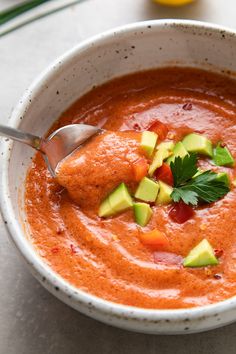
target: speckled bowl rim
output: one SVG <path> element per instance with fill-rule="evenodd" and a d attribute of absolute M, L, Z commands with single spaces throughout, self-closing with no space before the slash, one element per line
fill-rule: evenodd
<path fill-rule="evenodd" d="M 236 296 L 230 298 L 226 300 L 205 306 L 183 309 L 147 309 L 123 305 L 102 299 L 76 288 L 63 279 L 48 266 L 32 247 L 26 237 L 17 237 L 23 232 L 17 222 L 10 198 L 9 179 L 8 171 L 13 143 L 4 141 L 3 146 L 1 189 L 1 198 L 0 203 L 2 215 L 7 228 L 12 240 L 22 256 L 30 267 L 31 271 L 41 283 L 48 283 L 46 288 L 57 297 L 71 306 L 75 307 L 72 302 L 83 305 L 88 308 L 92 307 L 102 314 L 141 321 L 146 321 L 153 323 L 160 321 L 168 320 L 171 327 L 171 322 L 199 319 L 203 317 L 216 316 L 226 311 L 236 308 Z M 20 117 L 24 115 L 24 111 L 30 104 L 30 99 L 35 98 L 42 88 L 44 82 L 53 80 L 55 74 L 55 70 L 64 62 L 68 62 L 78 52 L 82 53 L 94 45 L 103 45 L 104 41 L 108 38 L 114 37 L 116 34 L 127 33 L 146 28 L 147 26 L 158 27 L 169 26 L 179 28 L 198 29 L 219 33 L 224 33 L 232 37 L 236 37 L 236 32 L 225 27 L 204 22 L 189 20 L 150 20 L 124 25 L 97 35 L 85 41 L 68 51 L 54 62 L 38 77 L 24 94 L 13 112 L 9 122 L 9 126 L 18 127 L 21 121 Z"/>

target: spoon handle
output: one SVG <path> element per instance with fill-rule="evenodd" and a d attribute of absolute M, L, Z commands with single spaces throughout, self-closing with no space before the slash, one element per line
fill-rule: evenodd
<path fill-rule="evenodd" d="M 23 132 L 17 129 L 1 125 L 0 126 L 0 136 L 5 136 L 14 140 L 21 142 L 30 146 L 38 150 L 40 149 L 41 142 L 41 138 L 32 134 Z"/>

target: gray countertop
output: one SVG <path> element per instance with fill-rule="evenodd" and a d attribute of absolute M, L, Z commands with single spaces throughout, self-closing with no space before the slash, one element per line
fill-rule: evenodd
<path fill-rule="evenodd" d="M 185 336 L 154 336 L 131 333 L 104 325 L 80 314 L 59 301 L 46 291 L 31 275 L 25 267 L 19 255 L 8 239 L 2 221 L 0 227 L 0 354 L 40 354 L 44 353 L 67 354 L 75 353 L 86 354 L 126 353 L 133 354 L 145 353 L 208 354 L 236 353 L 236 324 L 205 333 Z M 6 123 L 16 102 L 35 77 L 56 57 L 82 40 L 94 34 L 115 26 L 135 21 L 158 18 L 189 18 L 213 22 L 236 28 L 236 0 L 199 0 L 194 4 L 183 8 L 173 9 L 157 6 L 149 0 L 87 0 L 82 3 L 39 20 L 5 36 L 0 39 L 0 123 Z M 7 3 L 14 3 L 18 1 L 0 0 L 0 9 L 5 7 Z"/>

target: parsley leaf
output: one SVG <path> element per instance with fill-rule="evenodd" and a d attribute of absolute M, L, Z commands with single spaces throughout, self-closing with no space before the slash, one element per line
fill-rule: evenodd
<path fill-rule="evenodd" d="M 170 165 L 172 172 L 174 180 L 174 186 L 177 187 L 181 186 L 183 184 L 193 177 L 197 172 L 198 171 L 196 163 L 197 163 L 197 154 L 189 154 L 191 155 L 187 155 L 183 158 L 179 157 L 179 156 L 175 158 L 175 159 Z"/>
<path fill-rule="evenodd" d="M 181 200 L 186 204 L 198 205 L 198 196 L 196 192 L 189 190 L 179 188 L 174 188 L 172 193 L 171 196 L 174 202 L 178 202 Z"/>
<path fill-rule="evenodd" d="M 171 168 L 174 179 L 174 188 L 171 197 L 175 203 L 181 200 L 186 204 L 197 205 L 199 201 L 201 201 L 209 203 L 214 202 L 222 197 L 229 192 L 229 188 L 224 182 L 217 180 L 218 174 L 214 172 L 209 170 L 202 173 L 194 178 L 193 177 L 197 172 L 197 154 L 186 155 L 182 160 L 179 156 L 175 158 L 174 162 L 171 162 Z"/>

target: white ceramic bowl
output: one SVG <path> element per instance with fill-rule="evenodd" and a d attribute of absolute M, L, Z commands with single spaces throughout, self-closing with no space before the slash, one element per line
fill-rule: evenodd
<path fill-rule="evenodd" d="M 57 60 L 39 77 L 23 96 L 13 113 L 9 125 L 40 135 L 44 134 L 61 113 L 75 100 L 93 87 L 113 78 L 119 76 L 136 71 L 170 65 L 194 66 L 222 72 L 228 75 L 236 71 L 236 32 L 210 24 L 191 21 L 173 20 L 159 20 L 132 24 L 113 30 L 108 31 L 80 44 Z M 35 277 L 54 295 L 77 310 L 96 319 L 115 326 L 135 331 L 158 334 L 169 334 L 198 332 L 221 326 L 236 320 L 236 297 L 211 305 L 197 308 L 173 310 L 150 310 L 126 306 L 106 301 L 79 290 L 69 284 L 48 267 L 35 251 L 27 237 L 27 225 L 24 220 L 23 200 L 24 188 L 23 183 L 30 161 L 30 157 L 35 153 L 31 149 L 18 143 L 4 142 L 4 154 L 2 164 L 1 197 L 2 214 L 12 239 Z"/>

